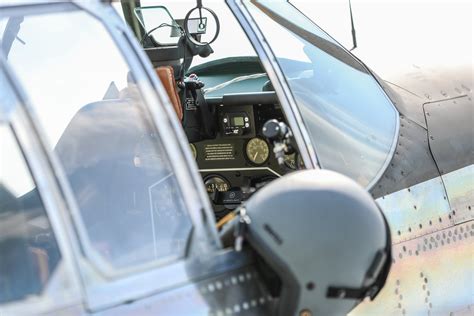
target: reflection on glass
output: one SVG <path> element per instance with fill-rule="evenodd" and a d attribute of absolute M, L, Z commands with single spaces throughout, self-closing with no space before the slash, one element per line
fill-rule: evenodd
<path fill-rule="evenodd" d="M 394 140 L 397 122 L 395 109 L 372 76 L 354 59 L 320 29 L 286 1 L 244 1 L 247 7 L 269 43 L 274 53 L 291 89 L 316 149 L 321 165 L 325 168 L 335 170 L 351 177 L 364 186 L 369 186 L 387 162 Z"/>
<path fill-rule="evenodd" d="M 176 44 L 181 35 L 178 24 L 175 21 L 165 6 L 150 6 L 148 7 L 139 7 L 134 10 L 135 14 L 143 28 L 157 42 L 162 45 L 171 44 Z"/>
<path fill-rule="evenodd" d="M 32 101 L 48 140 L 53 146 L 63 166 L 79 207 L 83 225 L 87 234 L 86 250 L 91 247 L 113 266 L 121 268 L 183 256 L 191 228 L 191 223 L 185 211 L 181 193 L 161 141 L 146 116 L 139 87 L 119 51 L 101 24 L 92 17 L 82 12 L 26 16 L 18 34 L 26 44 L 14 43 L 9 55 L 9 60 Z"/>
<path fill-rule="evenodd" d="M 39 295 L 51 278 L 60 260 L 59 250 L 43 205 L 27 166 L 12 132 L 8 126 L 0 123 L 0 147 L 1 151 L 0 160 L 0 304 L 20 300 L 32 295 Z"/>

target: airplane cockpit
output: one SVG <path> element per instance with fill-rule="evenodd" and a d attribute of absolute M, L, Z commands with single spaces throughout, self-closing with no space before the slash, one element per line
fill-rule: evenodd
<path fill-rule="evenodd" d="M 472 225 L 472 119 L 472 83 L 459 81 L 437 101 L 381 80 L 372 71 L 301 12 L 293 1 L 239 0 L 175 0 L 93 1 L 17 1 L 0 5 L 0 314 L 71 314 L 283 315 L 384 314 L 448 314 L 470 305 L 469 286 Z M 417 75 L 415 79 L 434 90 L 438 87 Z"/>
<path fill-rule="evenodd" d="M 399 122 L 398 112 L 370 71 L 346 51 L 342 46 L 307 19 L 291 3 L 246 1 L 242 4 L 257 23 L 276 58 L 273 62 L 265 59 L 265 47 L 256 48 L 226 3 L 191 1 L 185 3 L 170 1 L 141 1 L 133 4 L 115 4 L 116 10 L 132 29 L 164 86 L 185 133 L 218 220 L 233 210 L 257 190 L 273 180 L 293 171 L 318 166 L 339 172 L 350 177 L 369 190 L 378 182 L 395 151 Z M 281 99 L 281 87 L 274 70 L 267 63 L 276 62 L 284 76 L 296 104 Z M 316 154 L 306 148 L 308 143 L 313 143 Z M 309 133 L 298 128 L 304 124 Z M 275 128 L 280 132 L 272 135 Z"/>
<path fill-rule="evenodd" d="M 154 66 L 171 102 L 173 108 L 184 129 L 194 158 L 197 164 L 218 221 L 230 213 L 255 192 L 273 180 L 293 171 L 304 168 L 304 164 L 275 92 L 263 67 L 253 48 L 240 27 L 232 27 L 233 17 L 225 4 L 212 3 L 212 8 L 203 7 L 201 2 L 194 8 L 182 8 L 177 3 L 167 2 L 163 5 L 153 6 L 144 1 L 125 18 L 129 24 L 134 22 L 141 35 L 141 45 Z M 237 39 L 240 46 L 241 56 L 235 56 L 237 51 L 234 46 Z M 180 15 L 175 19 L 171 12 Z"/>
<path fill-rule="evenodd" d="M 39 133 L 56 158 L 55 165 L 63 176 L 57 179 L 72 202 L 70 215 L 86 262 L 91 287 L 101 286 L 108 281 L 95 281 L 112 279 L 151 266 L 179 262 L 182 258 L 211 253 L 220 246 L 214 221 L 228 222 L 234 215 L 234 211 L 260 189 L 281 176 L 305 167 L 279 101 L 255 52 L 242 31 L 235 35 L 227 23 L 220 32 L 216 24 L 232 14 L 223 3 L 214 8 L 226 13 L 202 19 L 190 16 L 190 27 L 184 27 L 183 21 L 173 19 L 165 7 L 136 7 L 131 20 L 142 24 L 141 44 L 152 63 L 170 101 L 168 108 L 181 124 L 190 148 L 188 155 L 195 160 L 205 190 L 196 190 L 187 183 L 196 183 L 179 172 L 189 167 L 177 145 L 185 138 L 165 134 L 170 127 L 162 108 L 153 114 L 149 95 L 156 93 L 140 72 L 141 67 L 134 67 L 130 52 L 120 51 L 106 28 L 92 16 L 70 4 L 58 5 L 63 11 L 0 20 L 2 40 L 9 43 L 3 51 L 25 89 L 37 119 Z M 0 252 L 10 259 L 0 261 L 0 304 L 10 304 L 27 297 L 42 295 L 49 284 L 54 291 L 62 280 L 55 276 L 64 274 L 64 259 L 46 212 L 48 200 L 43 201 L 42 184 L 32 180 L 22 153 L 15 147 L 16 137 L 8 128 L 0 131 L 2 146 L 2 166 L 10 166 L 0 181 L 1 215 Z M 230 42 L 214 46 L 204 43 L 208 35 L 220 38 L 241 36 L 248 47 L 224 49 Z M 115 297 L 96 298 L 100 309 L 114 301 Z M 206 190 L 214 213 L 207 207 L 204 212 L 200 195 L 206 196 Z M 206 63 L 214 48 L 222 56 Z M 54 37 L 43 29 L 58 29 Z M 73 42 L 65 46 L 71 35 L 76 34 Z M 5 147 L 5 139 L 12 138 L 12 144 Z M 22 258 L 23 264 L 16 264 Z"/>
<path fill-rule="evenodd" d="M 5 29 L 5 55 L 23 84 L 43 130 L 42 138 L 54 151 L 75 205 L 74 217 L 86 251 L 97 260 L 105 271 L 143 264 L 159 259 L 180 258 L 197 239 L 192 236 L 198 231 L 191 217 L 202 213 L 213 230 L 216 221 L 219 229 L 234 216 L 238 208 L 256 193 L 277 179 L 298 170 L 316 166 L 317 160 L 309 136 L 318 138 L 318 157 L 324 166 L 342 159 L 345 163 L 331 169 L 348 174 L 362 185 L 367 185 L 380 167 L 390 156 L 391 134 L 380 129 L 394 130 L 393 119 L 371 129 L 372 138 L 361 136 L 371 125 L 361 123 L 368 110 L 356 117 L 358 124 L 351 125 L 353 118 L 348 111 L 359 111 L 356 103 L 346 108 L 333 101 L 343 93 L 335 83 L 334 71 L 351 71 L 354 78 L 361 66 L 349 61 L 333 43 L 322 37 L 297 45 L 299 56 L 282 55 L 279 61 L 290 83 L 299 89 L 277 95 L 274 78 L 248 37 L 226 3 L 189 1 L 185 7 L 177 1 L 141 2 L 124 1 L 111 4 L 135 33 L 142 50 L 154 66 L 153 80 L 160 80 L 168 98 L 164 108 L 154 109 L 159 103 L 147 101 L 148 95 L 158 92 L 140 74 L 134 73 L 133 52 L 118 50 L 115 41 L 99 22 L 73 5 L 61 4 L 67 14 L 52 13 L 1 20 Z M 178 189 L 187 181 L 180 170 L 191 164 L 197 165 L 198 179 L 206 190 Z M 277 5 L 257 7 L 250 3 L 257 14 L 282 24 L 277 15 L 281 8 Z M 21 186 L 15 197 L 28 204 L 36 189 L 33 184 Z M 303 118 L 279 97 L 293 92 L 300 102 Z M 332 62 L 327 69 L 313 69 L 311 59 L 317 50 L 318 56 Z M 207 193 L 213 212 L 197 203 Z M 326 75 L 316 83 L 317 95 L 306 84 L 313 84 L 314 74 Z M 154 126 L 175 131 L 178 135 L 162 135 Z M 351 168 L 357 158 L 370 167 Z M 47 28 L 62 30 L 53 36 L 40 30 Z M 283 30 L 278 32 L 289 42 L 301 39 L 286 36 Z M 63 44 L 74 33 L 76 39 L 68 45 Z M 363 89 L 350 90 L 353 99 Z M 172 146 L 189 149 L 185 154 Z M 364 156 L 352 152 L 359 149 L 364 150 Z M 303 134 L 305 123 L 311 135 Z M 318 49 L 311 43 L 324 42 Z M 81 47 L 102 47 L 98 51 Z M 170 114 L 178 119 L 172 122 L 168 118 Z M 307 102 L 315 97 L 321 102 Z M 357 75 L 369 76 L 361 71 Z M 209 234 L 205 238 L 218 238 Z"/>

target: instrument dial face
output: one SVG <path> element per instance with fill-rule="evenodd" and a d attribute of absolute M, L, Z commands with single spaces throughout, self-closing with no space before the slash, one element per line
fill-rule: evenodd
<path fill-rule="evenodd" d="M 266 141 L 260 138 L 253 138 L 247 143 L 246 148 L 246 155 L 249 160 L 253 163 L 259 165 L 260 165 L 267 161 L 269 157 L 269 154 L 270 150 L 268 145 Z"/>
<path fill-rule="evenodd" d="M 205 186 L 208 193 L 213 193 L 217 191 L 221 192 L 225 192 L 229 190 L 230 188 L 230 184 L 223 178 L 219 176 L 212 176 L 204 180 L 204 182 Z"/>

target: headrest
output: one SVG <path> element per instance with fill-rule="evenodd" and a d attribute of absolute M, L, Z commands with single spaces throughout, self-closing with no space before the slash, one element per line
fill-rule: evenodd
<path fill-rule="evenodd" d="M 174 71 L 172 66 L 164 66 L 156 68 L 157 74 L 163 85 L 167 93 L 175 111 L 179 119 L 182 120 L 183 116 L 183 112 L 180 99 L 177 90 L 176 82 L 174 78 Z"/>

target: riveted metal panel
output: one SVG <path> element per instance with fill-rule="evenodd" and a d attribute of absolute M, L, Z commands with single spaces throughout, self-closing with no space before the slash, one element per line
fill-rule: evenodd
<path fill-rule="evenodd" d="M 367 301 L 358 306 L 350 315 L 463 315 L 466 311 L 468 315 L 472 315 L 473 293 L 474 289 L 472 268 L 474 264 L 474 223 L 472 222 L 454 226 L 414 239 L 395 245 L 393 249 L 394 263 L 386 284 L 378 296 L 373 302 Z"/>
<path fill-rule="evenodd" d="M 443 101 L 425 104 L 424 107 L 428 129 L 430 147 L 441 174 L 450 172 L 474 163 L 474 108 L 471 96 L 466 96 Z"/>
<path fill-rule="evenodd" d="M 177 315 L 210 315 L 214 316 L 235 315 L 271 315 L 270 310 L 273 305 L 273 299 L 269 294 L 265 292 L 258 274 L 253 266 L 248 266 L 194 283 L 190 283 L 186 285 L 146 299 L 141 300 L 136 304 L 121 305 L 119 307 L 102 312 L 101 315 Z"/>
<path fill-rule="evenodd" d="M 429 150 L 428 143 L 428 136 L 426 130 L 413 121 L 402 115 L 400 118 L 400 126 L 397 147 L 388 167 L 380 179 L 371 190 L 371 194 L 376 198 L 381 197 L 416 184 L 439 176 L 439 173 Z"/>
<path fill-rule="evenodd" d="M 450 208 L 441 177 L 435 178 L 407 188 L 383 197 L 376 200 L 386 216 L 391 229 L 393 243 L 397 243 L 419 237 L 446 227 L 451 224 Z"/>
<path fill-rule="evenodd" d="M 470 165 L 449 173 L 442 176 L 447 193 L 451 208 L 451 213 L 454 223 L 462 223 L 470 220 L 474 220 L 474 165 Z"/>
<path fill-rule="evenodd" d="M 435 65 L 423 66 L 412 64 L 407 67 L 398 68 L 395 72 L 378 73 L 381 77 L 390 82 L 409 91 L 413 94 L 423 98 L 424 102 L 438 101 L 461 96 L 472 93 L 473 85 L 472 75 L 473 69 L 470 63 L 454 66 L 452 62 L 451 65 L 444 64 L 444 65 L 439 64 Z"/>
<path fill-rule="evenodd" d="M 413 93 L 408 90 L 393 83 L 388 81 L 385 81 L 378 77 L 376 77 L 379 82 L 388 95 L 399 112 L 404 116 L 418 124 L 426 129 L 426 123 L 424 114 L 423 109 L 423 104 L 425 101 L 423 98 Z"/>
<path fill-rule="evenodd" d="M 474 198 L 473 176 L 474 166 L 470 166 L 430 180 L 429 180 L 380 198 L 376 200 L 384 212 L 391 228 L 393 245 L 392 246 L 393 265 L 386 284 L 374 302 L 364 302 L 353 311 L 353 315 L 436 315 L 462 315 L 472 313 L 474 286 L 472 282 L 474 275 L 472 268 L 474 264 L 474 223 L 470 206 Z"/>

